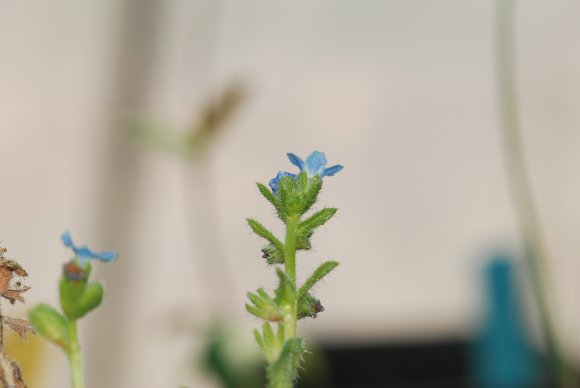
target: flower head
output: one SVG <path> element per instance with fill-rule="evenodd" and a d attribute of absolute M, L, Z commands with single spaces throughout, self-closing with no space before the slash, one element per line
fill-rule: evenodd
<path fill-rule="evenodd" d="M 292 153 L 288 153 L 287 155 L 290 162 L 299 168 L 301 172 L 305 170 L 310 178 L 316 175 L 320 175 L 321 178 L 325 176 L 332 176 L 337 173 L 343 169 L 343 165 L 335 165 L 330 167 L 326 167 L 327 161 L 324 152 L 314 151 L 306 158 L 306 162 L 296 155 Z"/>
<path fill-rule="evenodd" d="M 287 153 L 287 156 L 291 163 L 299 168 L 301 172 L 306 171 L 310 179 L 318 174 L 321 178 L 325 176 L 333 176 L 344 168 L 342 165 L 335 165 L 330 167 L 326 167 L 327 161 L 324 152 L 314 151 L 306 158 L 306 162 L 293 153 Z M 276 177 L 270 180 L 269 184 L 273 192 L 276 193 L 278 189 L 280 179 L 285 176 L 289 176 L 295 179 L 298 175 L 283 171 L 279 171 Z"/>
<path fill-rule="evenodd" d="M 110 262 L 116 259 L 118 254 L 114 251 L 99 252 L 95 252 L 85 245 L 80 247 L 76 246 L 73 241 L 68 231 L 62 234 L 61 238 L 65 246 L 73 250 L 74 253 L 80 264 L 85 264 L 92 260 L 96 259 L 105 262 Z"/>

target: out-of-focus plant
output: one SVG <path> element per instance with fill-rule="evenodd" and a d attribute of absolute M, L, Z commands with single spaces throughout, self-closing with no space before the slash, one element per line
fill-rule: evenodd
<path fill-rule="evenodd" d="M 495 28 L 496 75 L 500 125 L 503 141 L 506 167 L 520 233 L 526 250 L 526 256 L 533 293 L 538 312 L 540 329 L 545 349 L 552 371 L 558 378 L 559 386 L 567 388 L 578 387 L 577 378 L 561 342 L 561 333 L 558 333 L 556 321 L 552 310 L 553 288 L 549 280 L 549 257 L 544 235 L 531 185 L 524 154 L 517 88 L 516 59 L 515 19 L 516 15 L 515 0 L 496 0 Z"/>
<path fill-rule="evenodd" d="M 150 148 L 171 153 L 184 158 L 198 158 L 203 156 L 214 139 L 224 129 L 226 124 L 238 110 L 246 95 L 246 89 L 239 83 L 232 83 L 214 100 L 208 102 L 198 119 L 184 131 L 177 130 L 150 118 L 142 117 L 134 120 L 128 129 L 128 133 L 131 138 Z"/>
<path fill-rule="evenodd" d="M 11 318 L 3 315 L 0 308 L 0 381 L 3 387 L 26 388 L 18 363 L 7 358 L 4 352 L 4 326 L 5 324 L 23 338 L 26 339 L 28 333 L 35 331 L 27 320 Z M 24 277 L 28 276 L 27 272 L 15 261 L 5 258 L 6 249 L 0 246 L 0 296 L 8 300 L 14 305 L 17 301 L 24 302 L 24 298 L 20 295 L 30 289 L 24 282 Z"/>
<path fill-rule="evenodd" d="M 71 369 L 73 388 L 82 388 L 84 384 L 83 369 L 81 359 L 81 352 L 77 326 L 77 321 L 96 308 L 101 304 L 104 292 L 102 284 L 97 282 L 88 282 L 92 267 L 90 262 L 94 260 L 105 262 L 110 262 L 116 259 L 117 253 L 113 251 L 103 252 L 95 252 L 86 246 L 77 247 L 67 231 L 62 236 L 63 243 L 74 252 L 74 257 L 63 265 L 63 270 L 59 285 L 60 302 L 63 313 L 46 304 L 39 304 L 29 311 L 29 318 L 33 326 L 40 335 L 63 349 L 67 355 Z"/>
<path fill-rule="evenodd" d="M 305 349 L 303 341 L 297 334 L 297 320 L 309 317 L 315 318 L 324 309 L 321 303 L 311 292 L 312 288 L 339 264 L 335 261 L 327 261 L 321 264 L 299 288 L 296 277 L 296 254 L 298 250 L 311 250 L 311 238 L 315 230 L 323 225 L 335 215 L 337 208 L 324 208 L 307 217 L 306 215 L 316 202 L 323 185 L 323 177 L 333 175 L 342 170 L 340 165 L 325 167 L 327 162 L 324 153 L 314 151 L 304 160 L 291 153 L 286 154 L 290 161 L 301 170 L 299 174 L 280 171 L 269 183 L 270 189 L 261 183 L 257 184 L 259 191 L 273 206 L 279 219 L 285 224 L 285 237 L 282 241 L 255 219 L 246 219 L 253 232 L 268 242 L 261 251 L 267 263 L 275 266 L 279 284 L 272 297 L 262 287 L 254 293 L 249 292 L 248 297 L 251 303 L 246 304 L 247 311 L 263 321 L 262 331 L 255 330 L 254 335 L 267 363 L 267 378 L 269 388 L 291 388 Z M 278 326 L 273 329 L 271 324 Z"/>
<path fill-rule="evenodd" d="M 233 282 L 233 274 L 228 266 L 221 248 L 221 240 L 216 222 L 217 206 L 215 202 L 214 187 L 208 164 L 211 146 L 227 126 L 246 98 L 247 93 L 245 85 L 238 82 L 232 82 L 213 99 L 209 99 L 195 120 L 183 131 L 172 128 L 161 121 L 150 117 L 143 117 L 133 120 L 128 129 L 128 135 L 136 142 L 150 149 L 171 154 L 182 160 L 185 173 L 186 192 L 187 197 L 193 199 L 186 203 L 191 235 L 195 243 L 195 257 L 198 267 L 197 275 L 204 295 L 203 299 L 212 321 L 207 344 L 203 351 L 204 367 L 218 378 L 224 387 L 234 387 L 241 388 L 249 386 L 257 380 L 247 380 L 248 373 L 240 373 L 239 368 L 229 362 L 225 349 L 225 341 L 229 341 L 233 336 L 222 336 L 226 323 L 221 316 L 223 301 L 230 302 L 234 294 L 231 289 Z"/>

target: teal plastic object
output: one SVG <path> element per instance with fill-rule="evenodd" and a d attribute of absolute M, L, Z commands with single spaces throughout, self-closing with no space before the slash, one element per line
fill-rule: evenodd
<path fill-rule="evenodd" d="M 512 259 L 507 255 L 502 253 L 495 253 L 490 259 L 484 270 L 486 305 L 485 315 L 479 330 L 476 335 L 472 349 L 472 370 L 475 386 L 485 388 L 528 388 L 537 386 L 539 375 L 539 362 L 531 345 L 522 315 L 520 301 L 514 275 L 515 270 Z"/>

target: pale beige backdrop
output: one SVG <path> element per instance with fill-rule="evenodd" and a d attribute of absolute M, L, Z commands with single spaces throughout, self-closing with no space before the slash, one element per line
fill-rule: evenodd
<path fill-rule="evenodd" d="M 321 204 L 340 207 L 337 218 L 314 237 L 315 251 L 301 257 L 300 276 L 327 257 L 340 260 L 342 265 L 317 291 L 327 309 L 318 320 L 303 323 L 302 332 L 309 337 L 345 341 L 468 335 L 481 310 L 478 272 L 487 247 L 518 247 L 514 216 L 503 164 L 495 94 L 493 44 L 493 2 L 428 1 L 166 1 L 108 0 L 96 2 L 58 1 L 1 1 L 0 11 L 0 240 L 31 274 L 27 306 L 9 309 L 16 316 L 41 300 L 57 304 L 57 282 L 62 262 L 70 256 L 58 238 L 68 228 L 77 241 L 121 252 L 118 263 L 98 266 L 95 277 L 104 279 L 108 289 L 104 306 L 81 323 L 89 387 L 139 387 L 214 386 L 211 380 L 187 369 L 191 353 L 203 341 L 170 323 L 177 318 L 203 324 L 208 318 L 195 262 L 208 250 L 201 227 L 195 237 L 189 232 L 187 203 L 209 195 L 218 206 L 219 250 L 236 278 L 223 287 L 235 290 L 225 303 L 229 321 L 249 334 L 254 322 L 243 309 L 245 291 L 274 284 L 274 277 L 260 258 L 261 242 L 250 234 L 243 218 L 252 216 L 280 231 L 271 211 L 256 193 L 254 181 L 267 182 L 279 169 L 292 168 L 284 155 L 288 150 L 304 156 L 314 149 L 325 151 L 331 164 L 342 163 L 345 171 L 327 180 Z M 526 154 L 551 257 L 558 315 L 570 349 L 580 354 L 580 304 L 575 303 L 580 275 L 580 71 L 580 5 L 572 2 L 525 1 L 518 8 L 517 65 Z M 121 128 L 130 113 L 145 112 L 181 129 L 191 122 L 207 97 L 236 78 L 247 84 L 250 98 L 213 147 L 202 172 L 214 186 L 185 193 L 183 164 L 171 156 L 147 152 L 128 142 Z M 64 355 L 53 348 L 43 387 L 67 386 L 69 379 Z M 205 206 L 198 203 L 191 208 L 203 217 Z"/>

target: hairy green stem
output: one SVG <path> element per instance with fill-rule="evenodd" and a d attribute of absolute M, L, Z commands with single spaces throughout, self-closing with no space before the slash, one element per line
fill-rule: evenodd
<path fill-rule="evenodd" d="M 69 320 L 67 323 L 67 329 L 70 341 L 69 345 L 67 349 L 67 353 L 71 369 L 73 388 L 84 388 L 84 378 L 83 373 L 79 339 L 77 329 L 77 320 Z"/>
<path fill-rule="evenodd" d="M 285 270 L 291 280 L 296 288 L 296 241 L 300 216 L 291 216 L 287 218 L 286 227 L 286 231 L 284 251 Z M 284 335 L 285 341 L 296 336 L 297 316 L 297 301 L 295 296 L 287 310 L 288 311 L 284 311 Z M 293 295 L 297 295 L 295 291 Z"/>
<path fill-rule="evenodd" d="M 512 196 L 516 209 L 519 226 L 528 253 L 527 255 L 535 299 L 537 304 L 542 332 L 545 343 L 547 354 L 558 377 L 562 387 L 575 386 L 566 370 L 565 358 L 559 345 L 554 323 L 550 309 L 548 292 L 550 288 L 546 277 L 548 265 L 547 255 L 541 226 L 538 218 L 536 205 L 532 193 L 528 172 L 526 167 L 520 127 L 520 121 L 518 108 L 515 65 L 514 18 L 514 0 L 497 0 L 496 7 L 496 51 L 497 85 L 500 114 L 500 120 L 504 141 L 505 159 L 510 180 Z"/>

